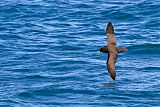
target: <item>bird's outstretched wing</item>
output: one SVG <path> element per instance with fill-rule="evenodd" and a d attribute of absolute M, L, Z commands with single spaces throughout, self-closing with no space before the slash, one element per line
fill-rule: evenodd
<path fill-rule="evenodd" d="M 105 64 L 107 64 L 107 68 L 110 75 L 113 80 L 115 80 L 116 76 L 115 64 L 117 59 L 117 53 L 115 52 L 109 52 L 108 55 L 107 63 Z"/>
<path fill-rule="evenodd" d="M 108 45 L 112 43 L 113 45 L 113 42 L 116 46 L 116 38 L 114 34 L 114 30 L 113 26 L 111 22 L 109 22 L 106 28 L 106 33 L 108 40 Z"/>

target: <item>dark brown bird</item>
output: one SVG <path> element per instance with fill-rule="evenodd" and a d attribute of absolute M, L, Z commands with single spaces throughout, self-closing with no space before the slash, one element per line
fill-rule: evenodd
<path fill-rule="evenodd" d="M 99 49 L 100 52 L 104 53 L 108 53 L 108 58 L 106 63 L 108 71 L 112 79 L 115 80 L 116 78 L 116 74 L 115 65 L 117 58 L 117 53 L 125 52 L 129 50 L 125 48 L 119 48 L 116 42 L 116 38 L 114 34 L 114 29 L 111 22 L 109 22 L 106 28 L 106 33 L 108 40 L 108 42 L 106 46 Z"/>

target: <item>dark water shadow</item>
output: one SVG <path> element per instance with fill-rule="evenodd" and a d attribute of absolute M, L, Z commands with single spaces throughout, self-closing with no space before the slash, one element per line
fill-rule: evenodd
<path fill-rule="evenodd" d="M 114 81 L 110 81 L 106 83 L 103 83 L 103 86 L 107 88 L 116 88 L 116 82 Z"/>

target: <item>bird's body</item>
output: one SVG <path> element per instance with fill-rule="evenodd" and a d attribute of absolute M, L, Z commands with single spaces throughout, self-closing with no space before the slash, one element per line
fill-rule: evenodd
<path fill-rule="evenodd" d="M 117 59 L 117 53 L 124 52 L 128 50 L 125 48 L 119 48 L 116 42 L 116 38 L 114 34 L 114 29 L 111 22 L 109 22 L 106 29 L 106 36 L 107 34 L 108 41 L 107 45 L 105 47 L 101 48 L 100 49 L 99 51 L 104 53 L 108 53 L 108 56 L 107 63 L 106 63 L 108 71 L 112 79 L 115 80 L 116 76 L 115 64 Z"/>

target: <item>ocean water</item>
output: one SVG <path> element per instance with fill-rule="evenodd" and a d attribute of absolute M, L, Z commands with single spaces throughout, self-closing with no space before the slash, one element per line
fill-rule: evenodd
<path fill-rule="evenodd" d="M 1 0 L 0 3 L 0 107 L 117 107 L 160 107 L 160 1 L 158 0 L 107 0 L 26 0 Z M 107 42 L 107 38 L 105 35 L 105 27 L 110 20 L 114 24 L 117 41 L 119 46 L 128 48 L 128 52 L 118 54 L 118 57 L 116 65 L 117 76 L 115 81 L 112 80 L 108 74 L 106 67 L 107 54 L 96 54 L 100 47 L 105 46 Z"/>

